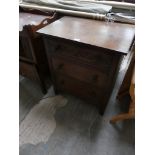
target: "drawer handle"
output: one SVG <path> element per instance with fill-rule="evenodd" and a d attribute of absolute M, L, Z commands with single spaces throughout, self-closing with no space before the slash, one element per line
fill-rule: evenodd
<path fill-rule="evenodd" d="M 64 64 L 62 63 L 58 65 L 57 69 L 60 70 L 64 67 Z"/>
<path fill-rule="evenodd" d="M 92 80 L 93 82 L 97 82 L 98 80 L 98 75 L 93 75 Z"/>

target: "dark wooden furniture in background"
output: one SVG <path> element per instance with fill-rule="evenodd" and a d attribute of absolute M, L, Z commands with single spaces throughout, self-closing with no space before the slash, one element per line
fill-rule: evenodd
<path fill-rule="evenodd" d="M 55 92 L 68 92 L 76 96 L 86 99 L 89 103 L 93 103 L 98 106 L 101 114 L 103 114 L 113 88 L 119 66 L 121 60 L 123 56 L 129 54 L 134 38 L 134 25 L 115 23 L 107 23 L 102 21 L 98 21 L 73 17 L 68 17 L 66 16 L 56 21 L 37 31 L 38 33 L 43 35 L 45 45 L 49 64 L 54 86 Z"/>
<path fill-rule="evenodd" d="M 47 57 L 46 55 L 44 46 L 43 41 L 40 35 L 36 34 L 36 31 L 54 21 L 58 18 L 57 17 L 56 13 L 48 14 L 41 12 L 43 13 L 39 12 L 38 14 L 31 13 L 30 11 L 27 12 L 23 11 L 19 13 L 19 70 L 20 74 L 33 80 L 37 81 L 40 85 L 43 93 L 46 93 L 46 89 L 45 82 L 46 77 L 49 76 L 49 70 L 47 61 Z"/>

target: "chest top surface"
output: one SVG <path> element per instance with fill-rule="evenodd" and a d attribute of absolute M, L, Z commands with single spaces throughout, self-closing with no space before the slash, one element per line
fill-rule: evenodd
<path fill-rule="evenodd" d="M 77 42 L 83 43 L 108 49 L 118 52 L 120 52 L 123 54 L 127 54 L 133 41 L 135 33 L 135 29 L 134 25 L 117 23 L 113 23 L 109 22 L 99 21 L 88 19 L 73 17 L 66 16 L 56 21 L 37 31 L 37 32 L 51 36 L 53 36 L 70 40 Z"/>
<path fill-rule="evenodd" d="M 28 13 L 19 13 L 19 31 L 22 31 L 24 25 L 37 25 L 41 23 L 42 21 L 43 20 L 47 17 L 49 16 L 39 15 Z"/>

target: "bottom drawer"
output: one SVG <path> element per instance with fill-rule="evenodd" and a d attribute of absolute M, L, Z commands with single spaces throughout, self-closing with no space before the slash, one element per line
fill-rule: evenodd
<path fill-rule="evenodd" d="M 104 93 L 102 89 L 85 83 L 74 79 L 67 76 L 62 75 L 58 74 L 60 75 L 56 75 L 56 82 L 57 90 L 62 90 L 60 91 L 68 92 L 76 96 L 92 101 L 92 103 L 96 104 L 100 104 L 97 102 L 99 102 L 103 99 Z"/>
<path fill-rule="evenodd" d="M 37 73 L 36 69 L 34 65 L 30 64 L 20 61 L 19 64 L 19 71 L 20 75 L 27 77 L 33 80 L 37 80 Z"/>

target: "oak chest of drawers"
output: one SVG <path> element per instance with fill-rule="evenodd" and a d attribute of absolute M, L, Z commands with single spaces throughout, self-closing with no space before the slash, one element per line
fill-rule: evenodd
<path fill-rule="evenodd" d="M 133 42 L 134 36 L 134 26 L 132 25 L 113 23 L 106 23 L 102 21 L 98 21 L 86 19 L 71 17 L 64 17 L 60 19 L 40 30 L 37 32 L 43 35 L 45 45 L 48 59 L 49 66 L 54 85 L 55 92 L 67 92 L 80 97 L 87 100 L 89 103 L 93 103 L 99 107 L 101 115 L 103 113 L 106 106 L 114 85 L 115 79 L 118 69 L 121 58 L 129 52 Z M 130 32 L 128 37 L 128 33 Z"/>

